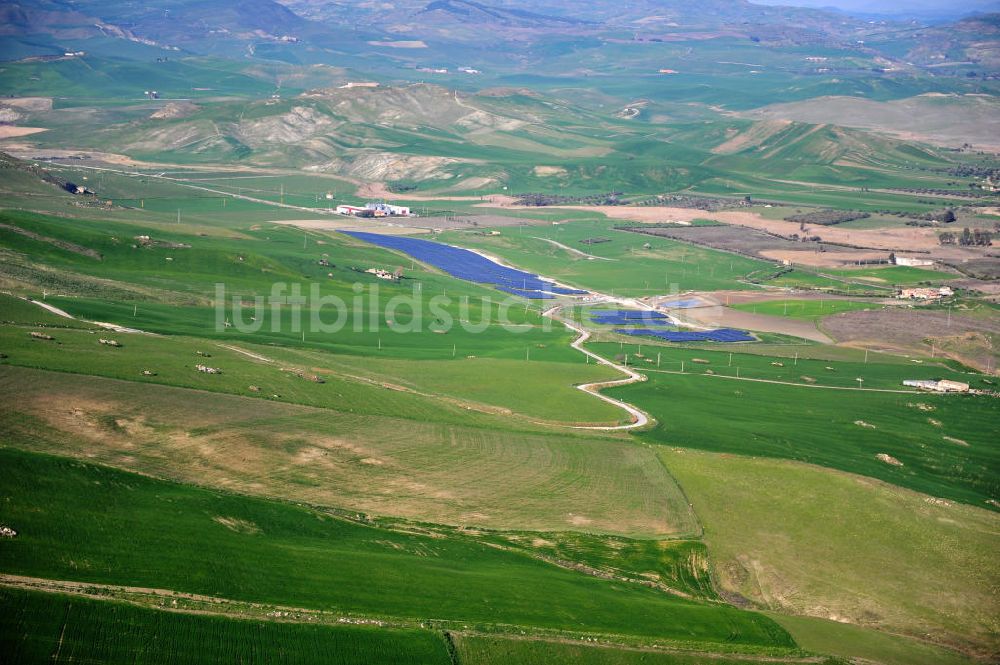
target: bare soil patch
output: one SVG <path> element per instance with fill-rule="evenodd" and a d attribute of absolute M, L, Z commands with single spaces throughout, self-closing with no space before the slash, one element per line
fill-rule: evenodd
<path fill-rule="evenodd" d="M 953 311 L 949 317 L 949 311 L 902 308 L 890 308 L 882 310 L 861 310 L 841 313 L 825 318 L 822 324 L 824 331 L 840 343 L 881 348 L 902 353 L 928 354 L 932 352 L 955 359 L 982 370 L 989 366 L 995 369 L 998 353 L 996 341 L 1000 336 L 1000 320 L 972 318 Z"/>
<path fill-rule="evenodd" d="M 722 225 L 718 226 L 655 227 L 636 227 L 636 232 L 661 237 L 665 237 L 704 246 L 778 262 L 785 260 L 794 263 L 819 267 L 842 267 L 861 260 L 872 259 L 888 259 L 888 251 L 846 250 L 838 246 L 815 242 L 804 242 L 777 235 L 772 232 L 743 226 Z M 705 213 L 697 216 L 703 218 L 720 213 Z"/>
<path fill-rule="evenodd" d="M 0 139 L 14 138 L 18 137 L 25 136 L 47 131 L 47 128 L 17 126 L 7 125 L 0 125 Z"/>
<path fill-rule="evenodd" d="M 728 224 L 747 227 L 786 237 L 796 234 L 820 237 L 822 241 L 869 249 L 889 250 L 937 250 L 940 246 L 935 229 L 913 227 L 870 229 L 853 229 L 823 226 L 808 226 L 803 232 L 798 224 L 781 220 L 766 219 L 757 213 L 746 211 L 706 211 L 666 207 L 606 206 L 567 206 L 572 209 L 601 213 L 612 219 L 619 219 L 647 223 L 660 223 L 674 221 L 692 221 L 696 219 L 710 219 Z"/>
<path fill-rule="evenodd" d="M 719 305 L 674 311 L 674 315 L 682 320 L 689 320 L 701 325 L 720 327 L 728 327 L 783 334 L 828 344 L 834 342 L 831 338 L 818 329 L 812 321 L 746 312 Z"/>

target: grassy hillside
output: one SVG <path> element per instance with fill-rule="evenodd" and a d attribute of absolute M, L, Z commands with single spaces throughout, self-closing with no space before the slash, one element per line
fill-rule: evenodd
<path fill-rule="evenodd" d="M 984 656 L 995 652 L 997 630 L 993 594 L 998 578 L 988 562 L 997 546 L 997 516 L 993 512 L 935 499 L 875 481 L 797 463 L 669 448 L 660 452 L 665 462 L 682 483 L 703 523 L 718 582 L 724 591 L 744 597 L 758 607 L 847 622 L 940 642 Z M 841 634 L 789 620 L 793 633 L 804 635 L 803 644 L 818 648 L 841 644 L 834 652 L 845 655 L 856 640 L 860 649 L 851 654 L 876 659 L 937 662 L 930 653 L 901 656 L 891 645 L 868 641 L 862 634 L 845 628 Z"/>
<path fill-rule="evenodd" d="M 349 626 L 319 626 L 271 621 L 250 621 L 149 609 L 116 602 L 0 588 L 0 604 L 5 608 L 0 619 L 0 647 L 12 662 L 28 663 L 115 662 L 150 663 L 215 663 L 225 660 L 295 663 L 332 663 L 338 665 L 361 665 L 374 659 L 403 664 L 426 665 L 450 663 L 445 643 L 440 636 L 428 631 Z"/>
<path fill-rule="evenodd" d="M 74 461 L 8 450 L 0 451 L 5 468 L 2 518 L 21 534 L 0 551 L 0 565 L 9 573 L 64 579 L 173 589 L 245 601 L 275 603 L 354 614 L 420 619 L 431 618 L 484 625 L 507 624 L 588 632 L 619 633 L 635 637 L 770 648 L 793 646 L 790 637 L 768 618 L 728 607 L 690 602 L 645 587 L 592 578 L 519 555 L 465 541 L 393 532 L 346 521 L 308 508 L 197 489 Z"/>
<path fill-rule="evenodd" d="M 608 533 L 654 538 L 698 533 L 698 526 L 682 493 L 650 450 L 627 442 L 521 429 L 511 418 L 470 415 L 457 423 L 445 424 L 418 416 L 406 420 L 401 412 L 373 415 L 370 409 L 316 409 L 264 400 L 11 367 L 0 367 L 0 385 L 23 398 L 2 410 L 5 441 L 52 453 L 69 454 L 184 482 L 428 522 L 493 528 Z M 381 403 L 383 393 L 373 393 L 369 400 Z"/>
<path fill-rule="evenodd" d="M 722 452 L 768 456 L 803 461 L 870 476 L 924 493 L 989 509 L 997 499 L 997 454 L 990 442 L 996 438 L 996 403 L 992 398 L 966 395 L 941 396 L 807 387 L 785 358 L 786 367 L 772 369 L 790 374 L 791 385 L 743 380 L 706 375 L 704 367 L 688 362 L 685 375 L 649 372 L 649 381 L 611 390 L 610 394 L 638 405 L 657 417 L 657 426 L 639 436 L 647 441 Z M 736 374 L 725 359 L 718 358 L 718 371 L 731 376 Z M 865 374 L 878 376 L 879 366 L 869 366 Z M 883 370 L 898 377 L 899 367 L 890 366 Z M 750 366 L 766 363 L 766 357 L 750 361 Z M 737 365 L 747 360 L 738 356 L 734 361 Z M 851 379 L 863 374 L 851 371 Z M 846 365 L 848 372 L 859 367 Z"/>

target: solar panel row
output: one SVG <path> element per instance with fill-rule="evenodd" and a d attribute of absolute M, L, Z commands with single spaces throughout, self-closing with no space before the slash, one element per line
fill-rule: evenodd
<path fill-rule="evenodd" d="M 553 294 L 540 291 L 533 291 L 513 288 L 502 286 L 498 286 L 497 289 L 504 292 L 519 296 L 524 298 L 540 300 L 551 299 L 556 298 Z"/>
<path fill-rule="evenodd" d="M 558 287 L 535 274 L 503 266 L 471 251 L 427 240 L 403 236 L 394 236 L 354 231 L 341 231 L 346 235 L 383 247 L 404 252 L 419 260 L 432 265 L 455 277 L 478 283 L 495 285 L 506 292 L 534 299 L 551 299 L 553 293 L 570 295 L 588 293 L 580 290 Z"/>
<path fill-rule="evenodd" d="M 754 341 L 753 337 L 745 331 L 736 329 L 727 328 L 705 331 L 670 331 L 636 328 L 638 329 L 615 329 L 615 333 L 640 336 L 651 336 L 674 342 L 710 341 L 727 343 L 732 342 L 745 342 Z"/>
<path fill-rule="evenodd" d="M 639 320 L 648 319 L 666 319 L 668 315 L 662 312 L 645 310 L 592 310 L 592 316 L 619 316 L 619 317 Z"/>

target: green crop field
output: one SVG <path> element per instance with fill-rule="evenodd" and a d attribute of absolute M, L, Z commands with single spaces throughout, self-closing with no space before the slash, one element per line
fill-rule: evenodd
<path fill-rule="evenodd" d="M 225 660 L 312 664 L 360 665 L 375 661 L 417 665 L 448 664 L 450 659 L 442 637 L 429 631 L 347 626 L 320 626 L 284 622 L 236 620 L 221 617 L 161 611 L 108 601 L 0 588 L 0 648 L 10 662 L 30 663 L 117 662 L 144 663 L 217 663 Z"/>
<path fill-rule="evenodd" d="M 825 317 L 841 312 L 882 308 L 879 304 L 872 302 L 840 300 L 770 300 L 757 303 L 750 303 L 731 305 L 732 308 L 742 311 L 775 316 L 785 316 L 793 318 L 817 321 Z"/>
<path fill-rule="evenodd" d="M 6 472 L 0 484 L 3 500 L 0 518 L 16 527 L 20 536 L 0 550 L 0 566 L 8 573 L 79 581 L 166 588 L 244 601 L 255 601 L 358 614 L 418 619 L 431 618 L 481 624 L 508 624 L 754 647 L 790 647 L 794 643 L 770 618 L 724 606 L 694 603 L 641 586 L 590 577 L 526 557 L 458 539 L 443 539 L 364 526 L 302 507 L 241 497 L 165 482 L 84 463 L 5 449 L 0 452 Z"/>
<path fill-rule="evenodd" d="M 658 419 L 656 427 L 638 436 L 646 441 L 715 451 L 793 459 L 866 475 L 935 496 L 985 507 L 1000 494 L 997 477 L 999 459 L 992 442 L 997 436 L 995 399 L 965 395 L 942 396 L 854 390 L 834 390 L 706 375 L 701 368 L 685 374 L 649 372 L 649 381 L 611 390 L 609 394 L 641 406 Z M 899 366 L 888 365 L 886 371 L 899 374 Z M 767 358 L 755 357 L 756 364 Z"/>
<path fill-rule="evenodd" d="M 5 4 L 0 80 L 0 663 L 329 663 L 697 665 L 918 665 L 998 662 L 1000 472 L 996 284 L 997 81 L 996 17 L 947 7 L 877 16 L 803 6 L 549 0 L 357 2 L 191 0 L 79 1 Z M 519 297 L 347 234 L 357 230 L 442 242 L 587 292 Z M 598 311 L 665 308 L 664 332 L 758 325 L 749 343 L 673 342 L 593 322 Z M 952 284 L 956 296 L 934 303 L 892 301 L 900 287 Z M 412 216 L 337 216 L 337 205 L 408 205 Z M 970 384 L 963 395 L 918 391 L 903 381 L 945 379 Z M 930 258 L 934 269 L 878 264 L 892 253 Z M 633 231 L 686 224 L 703 228 L 657 236 Z M 829 260 L 795 263 L 814 249 Z M 705 307 L 671 307 L 690 297 Z"/>
<path fill-rule="evenodd" d="M 73 455 L 176 480 L 256 494 L 432 522 L 506 529 L 569 530 L 651 537 L 695 534 L 699 528 L 680 490 L 650 450 L 628 441 L 608 440 L 519 428 L 516 420 L 476 413 L 451 426 L 415 414 L 413 419 L 346 410 L 324 409 L 160 386 L 0 366 L 3 390 L 22 398 L 3 407 L 3 431 L 6 442 L 45 451 Z"/>
<path fill-rule="evenodd" d="M 570 663 L 584 665 L 733 665 L 747 661 L 716 654 L 690 654 L 660 651 L 656 649 L 629 649 L 608 645 L 523 639 L 476 635 L 456 635 L 454 639 L 460 662 L 472 665 L 529 665 L 539 663 Z M 806 660 L 793 657 L 784 662 L 802 662 Z"/>
<path fill-rule="evenodd" d="M 804 648 L 815 652 L 831 654 L 845 658 L 863 659 L 888 665 L 970 665 L 978 661 L 973 658 L 949 649 L 915 639 L 907 639 L 895 634 L 865 628 L 835 620 L 771 613 L 774 618 L 792 633 L 798 643 Z"/>

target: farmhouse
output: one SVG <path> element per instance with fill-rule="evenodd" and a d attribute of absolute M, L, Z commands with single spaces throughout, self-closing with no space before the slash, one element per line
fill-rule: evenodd
<path fill-rule="evenodd" d="M 902 289 L 897 297 L 901 299 L 922 300 L 935 300 L 944 297 L 951 297 L 955 292 L 948 286 L 936 288 L 906 288 Z"/>
<path fill-rule="evenodd" d="M 930 266 L 934 266 L 934 261 L 929 259 L 925 259 L 909 257 L 902 257 L 894 254 L 893 259 L 893 264 L 900 266 L 908 266 L 913 267 Z"/>
<path fill-rule="evenodd" d="M 914 387 L 923 390 L 946 393 L 953 392 L 969 392 L 971 386 L 967 383 L 948 380 L 942 380 L 938 381 L 932 380 L 903 380 L 903 386 Z"/>
<path fill-rule="evenodd" d="M 336 209 L 337 214 L 348 216 L 371 217 L 379 217 L 400 216 L 407 217 L 412 215 L 409 207 L 392 205 L 382 202 L 369 202 L 363 207 L 347 205 L 339 205 Z"/>
<path fill-rule="evenodd" d="M 401 271 L 397 271 L 397 273 L 393 273 L 383 269 L 377 268 L 370 268 L 364 271 L 366 273 L 375 275 L 377 278 L 387 280 L 394 280 L 399 279 L 400 275 L 398 273 Z"/>

